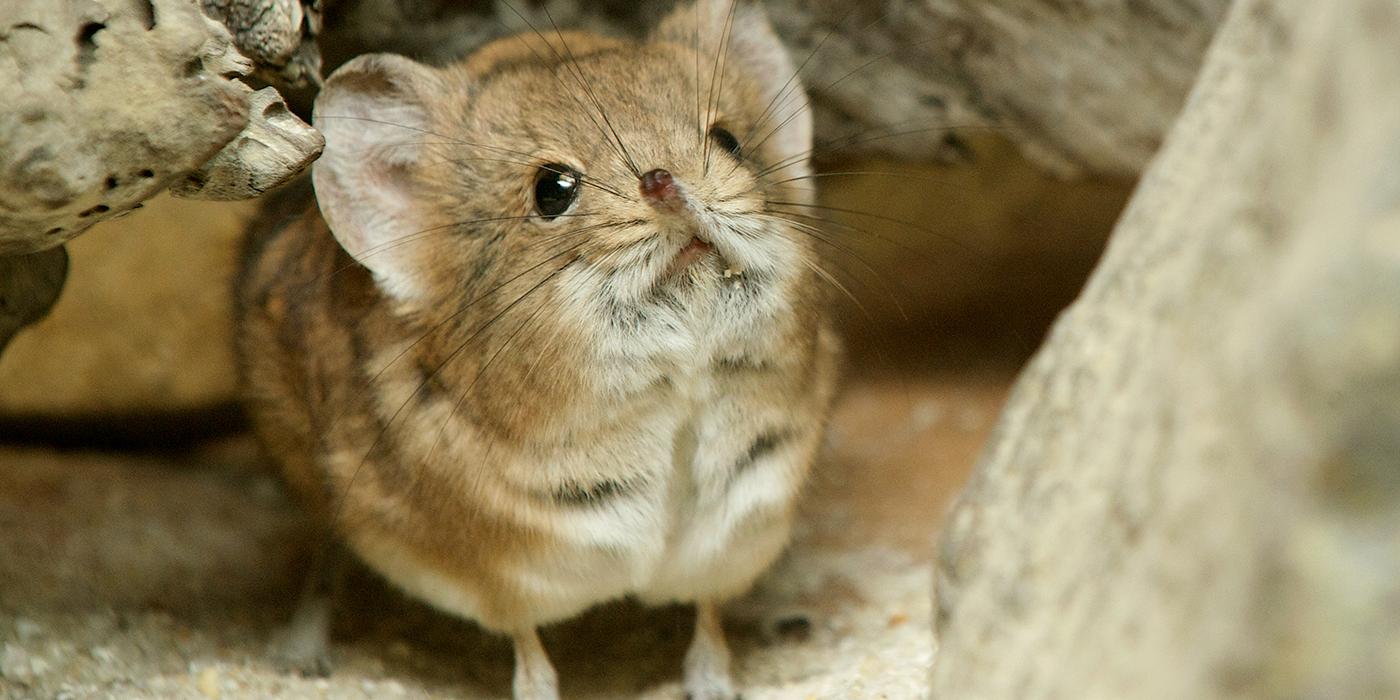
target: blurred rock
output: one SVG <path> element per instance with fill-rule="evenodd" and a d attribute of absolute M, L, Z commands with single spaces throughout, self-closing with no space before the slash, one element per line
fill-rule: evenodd
<path fill-rule="evenodd" d="M 814 210 L 821 237 L 814 245 L 826 260 L 825 268 L 845 288 L 836 291 L 850 342 L 861 343 L 871 334 L 923 340 L 930 325 L 949 335 L 975 335 L 981 342 L 1008 348 L 1018 361 L 1033 351 L 1056 314 L 1073 300 L 1103 249 L 1103 245 L 1132 188 L 1133 180 L 1093 178 L 1067 182 L 1051 176 L 1024 158 L 1014 144 L 1002 138 L 970 131 L 964 139 L 968 156 L 963 162 L 936 167 L 886 161 L 842 161 L 826 163 L 815 180 L 824 209 Z"/>
<path fill-rule="evenodd" d="M 1391 0 L 1315 3 L 1298 0 L 1243 0 L 1235 5 L 1181 118 L 1114 234 L 1101 266 L 1020 381 L 991 444 L 946 528 L 937 575 L 935 627 L 939 648 L 931 679 L 934 698 L 1400 698 L 1400 168 L 1400 6 Z"/>
<path fill-rule="evenodd" d="M 180 201 L 162 196 L 134 215 L 98 228 L 69 244 L 71 275 L 64 294 L 48 317 L 17 334 L 0 360 L 0 415 L 94 415 L 198 407 L 232 400 L 235 384 L 231 346 L 231 280 L 243 222 L 256 205 Z"/>

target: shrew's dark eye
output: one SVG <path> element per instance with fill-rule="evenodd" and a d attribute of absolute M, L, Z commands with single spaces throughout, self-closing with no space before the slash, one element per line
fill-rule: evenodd
<path fill-rule="evenodd" d="M 536 175 L 534 193 L 536 210 L 544 219 L 553 219 L 566 212 L 577 198 L 581 175 L 576 171 L 568 166 L 556 163 L 550 163 L 540 167 Z"/>
<path fill-rule="evenodd" d="M 737 158 L 741 158 L 741 147 L 739 142 L 735 136 L 725 128 L 718 126 L 712 126 L 708 133 L 709 137 L 720 147 Z"/>

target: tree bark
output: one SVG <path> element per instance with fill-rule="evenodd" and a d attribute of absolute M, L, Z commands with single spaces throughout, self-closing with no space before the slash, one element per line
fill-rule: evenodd
<path fill-rule="evenodd" d="M 939 648 L 931 678 L 934 698 L 1081 698 L 1400 697 L 1400 430 L 1400 61 L 1400 6 L 1391 0 L 1314 3 L 1303 0 L 1241 0 L 1234 8 L 1178 123 L 1110 240 L 1109 249 L 1080 300 L 1065 315 L 1020 381 L 971 484 L 948 520 L 937 571 L 935 627 Z"/>

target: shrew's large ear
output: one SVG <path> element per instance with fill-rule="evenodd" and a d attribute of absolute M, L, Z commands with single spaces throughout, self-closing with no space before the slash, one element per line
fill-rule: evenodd
<path fill-rule="evenodd" d="M 372 272 L 382 291 L 405 301 L 421 294 L 421 276 L 414 273 L 412 235 L 425 229 L 414 203 L 415 172 L 431 127 L 425 103 L 435 92 L 436 77 L 432 69 L 399 56 L 384 54 L 360 55 L 332 73 L 315 101 L 313 123 L 325 136 L 325 151 L 313 167 L 313 182 L 320 210 L 343 249 Z"/>
<path fill-rule="evenodd" d="M 812 119 L 801 76 L 794 77 L 796 68 L 784 45 L 778 38 L 760 4 L 751 0 L 695 0 L 678 4 L 653 32 L 653 39 L 697 47 L 701 57 L 701 89 L 709 88 L 709 81 L 719 79 L 716 59 L 728 66 L 724 71 L 731 71 L 740 66 L 759 87 L 763 103 L 760 107 L 772 110 L 764 119 L 752 141 L 766 138 L 784 154 L 794 155 L 811 149 Z"/>

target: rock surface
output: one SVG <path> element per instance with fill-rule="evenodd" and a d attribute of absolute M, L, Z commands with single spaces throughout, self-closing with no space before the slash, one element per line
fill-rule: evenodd
<path fill-rule="evenodd" d="M 320 85 L 322 60 L 315 40 L 321 24 L 321 0 L 200 0 L 200 4 L 206 14 L 222 23 L 232 33 L 234 42 L 243 54 L 254 60 L 261 74 L 272 80 L 293 86 L 308 84 Z"/>
<path fill-rule="evenodd" d="M 970 486 L 948 521 L 936 572 L 936 657 L 931 679 L 934 698 L 1400 698 L 1400 168 L 1400 6 L 1391 0 L 1315 3 L 1298 0 L 1241 0 L 1233 8 L 1185 110 L 1110 241 L 1109 250 L 1079 302 L 1066 313 L 1018 385 Z"/>
<path fill-rule="evenodd" d="M 215 165 L 230 181 L 251 177 L 274 185 L 295 176 L 319 154 L 322 142 L 318 134 L 285 110 L 269 112 L 269 103 L 283 103 L 276 91 L 257 93 L 237 79 L 259 65 L 240 54 L 226 27 L 205 16 L 194 0 L 52 2 L 48 0 L 16 0 L 0 6 L 0 88 L 10 101 L 0 113 L 0 255 L 25 254 L 61 245 L 97 223 L 121 216 L 202 166 L 242 132 L 243 136 Z M 215 188 L 184 187 L 183 195 L 233 198 L 234 187 Z M 235 22 L 240 39 L 262 49 L 248 29 Z M 285 69 L 292 57 L 275 52 L 264 60 L 282 60 L 275 70 Z M 265 188 L 250 187 L 238 193 L 243 198 L 259 195 Z M 291 0 L 298 28 L 304 21 L 300 4 Z M 254 19 L 229 9 L 230 22 Z M 249 139 L 264 145 L 260 150 L 242 146 Z"/>
<path fill-rule="evenodd" d="M 123 215 L 205 162 L 241 131 L 248 120 L 247 100 L 252 90 L 234 78 L 253 65 L 233 48 L 228 33 L 189 0 L 54 2 L 47 0 L 19 0 L 0 7 L 0 89 L 7 97 L 6 109 L 0 110 L 0 255 L 24 254 L 61 245 L 96 223 Z"/>

